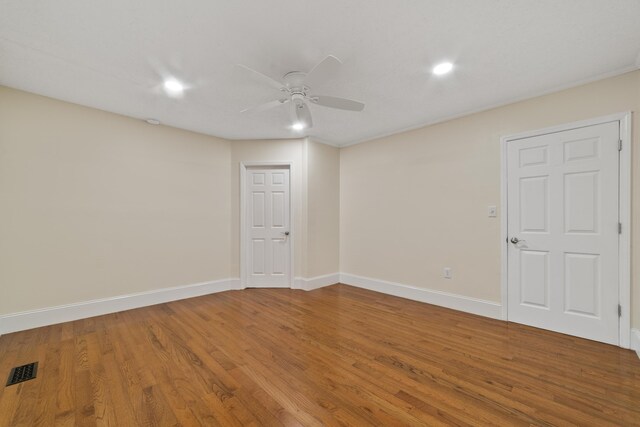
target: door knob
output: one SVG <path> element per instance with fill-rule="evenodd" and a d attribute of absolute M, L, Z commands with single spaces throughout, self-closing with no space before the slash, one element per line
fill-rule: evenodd
<path fill-rule="evenodd" d="M 510 239 L 511 243 L 516 244 L 520 242 L 520 241 L 517 237 L 513 237 Z"/>
<path fill-rule="evenodd" d="M 285 236 L 289 236 L 290 232 L 288 231 L 281 233 L 285 235 Z"/>

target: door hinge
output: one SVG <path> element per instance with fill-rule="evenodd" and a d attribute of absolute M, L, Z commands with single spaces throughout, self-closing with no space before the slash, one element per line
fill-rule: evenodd
<path fill-rule="evenodd" d="M 622 151 L 622 141 L 623 140 L 619 139 L 618 146 L 618 150 L 621 151 Z"/>
<path fill-rule="evenodd" d="M 620 303 L 618 306 L 618 316 L 621 317 L 622 315 L 622 309 Z"/>
<path fill-rule="evenodd" d="M 621 234 L 622 232 L 622 225 L 619 221 L 618 226 L 618 233 Z"/>

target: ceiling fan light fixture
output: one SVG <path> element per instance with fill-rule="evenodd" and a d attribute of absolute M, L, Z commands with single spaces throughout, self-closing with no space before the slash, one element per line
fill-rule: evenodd
<path fill-rule="evenodd" d="M 432 70 L 433 74 L 440 76 L 440 75 L 444 75 L 452 71 L 453 69 L 453 64 L 450 62 L 444 62 L 437 64 Z"/>
<path fill-rule="evenodd" d="M 304 123 L 302 122 L 296 122 L 290 127 L 294 130 L 298 131 L 302 130 L 306 127 Z"/>

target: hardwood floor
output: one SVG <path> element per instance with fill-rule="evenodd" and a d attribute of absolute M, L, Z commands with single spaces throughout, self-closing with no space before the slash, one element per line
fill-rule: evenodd
<path fill-rule="evenodd" d="M 0 336 L 0 374 L 6 378 L 12 366 L 40 361 L 37 379 L 0 389 L 0 426 L 107 425 L 115 426 L 214 425 L 385 425 L 595 425 L 640 425 L 640 361 L 634 352 L 599 343 L 481 317 L 341 285 L 336 285 L 310 292 L 281 289 L 256 289 L 232 291 Z"/>

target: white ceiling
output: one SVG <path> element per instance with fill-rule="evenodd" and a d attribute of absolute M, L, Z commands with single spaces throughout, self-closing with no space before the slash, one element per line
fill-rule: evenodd
<path fill-rule="evenodd" d="M 239 72 L 234 64 L 244 64 L 278 78 L 290 70 L 306 71 L 330 53 L 344 61 L 339 77 L 313 92 L 356 99 L 367 103 L 363 113 L 345 112 L 311 105 L 315 126 L 306 133 L 329 144 L 347 145 L 640 67 L 640 0 L 225 0 L 121 0 L 99 1 L 77 0 L 0 0 L 0 84 L 137 118 L 155 118 L 168 125 L 231 139 L 252 139 L 297 137 L 284 106 L 262 113 L 238 113 L 242 109 L 277 97 L 277 91 Z M 168 98 L 160 89 L 162 80 L 171 75 L 190 86 L 182 99 Z M 442 79 L 430 75 L 430 67 L 443 60 L 455 61 L 456 71 Z"/>

